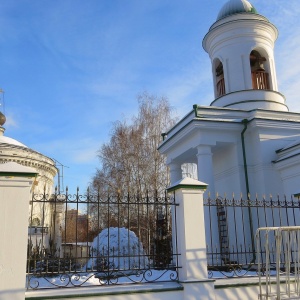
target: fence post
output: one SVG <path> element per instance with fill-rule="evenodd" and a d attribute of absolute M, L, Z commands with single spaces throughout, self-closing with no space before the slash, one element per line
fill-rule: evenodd
<path fill-rule="evenodd" d="M 208 279 L 206 251 L 205 226 L 204 218 L 203 195 L 207 187 L 207 184 L 191 178 L 184 178 L 171 186 L 168 190 L 168 193 L 174 192 L 175 196 L 175 202 L 180 205 L 176 209 L 177 244 L 179 256 L 179 268 L 178 272 L 179 280 L 184 286 L 184 299 L 190 300 L 199 299 L 200 294 L 202 300 L 215 299 L 214 288 L 214 280 Z M 175 232 L 172 236 L 175 237 Z"/>
<path fill-rule="evenodd" d="M 17 164 L 13 162 L 0 164 L 0 253 L 0 300 L 25 300 L 25 294 L 26 268 L 28 229 L 28 216 L 31 188 L 37 174 L 34 169 Z"/>
<path fill-rule="evenodd" d="M 54 225 L 51 229 L 54 240 L 55 248 L 58 253 L 60 258 L 63 258 L 64 254 L 64 250 L 62 247 L 62 236 L 61 227 L 63 215 L 65 207 L 64 203 L 57 202 L 57 197 L 56 200 L 54 204 L 52 205 L 51 210 L 53 214 Z"/>

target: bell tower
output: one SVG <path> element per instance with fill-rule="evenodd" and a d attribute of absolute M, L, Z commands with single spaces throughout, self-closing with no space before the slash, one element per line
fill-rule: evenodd
<path fill-rule="evenodd" d="M 278 35 L 277 28 L 266 18 L 260 15 L 250 2 L 246 0 L 229 0 L 222 8 L 219 13 L 216 21 L 210 28 L 203 40 L 203 48 L 209 55 L 211 60 L 215 99 L 211 104 L 211 106 L 225 107 L 245 110 L 262 109 L 280 111 L 288 111 L 285 101 L 285 97 L 278 91 L 274 55 L 274 45 Z"/>

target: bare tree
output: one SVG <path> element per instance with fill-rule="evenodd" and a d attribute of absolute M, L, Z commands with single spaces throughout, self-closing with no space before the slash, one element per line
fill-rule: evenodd
<path fill-rule="evenodd" d="M 160 98 L 144 93 L 138 97 L 139 110 L 137 116 L 133 116 L 130 124 L 124 120 L 115 122 L 113 125 L 110 141 L 101 147 L 98 155 L 101 165 L 93 178 L 93 189 L 104 192 L 108 190 L 117 191 L 122 194 L 145 194 L 147 190 L 156 191 L 160 193 L 165 189 L 169 181 L 167 168 L 165 162 L 165 158 L 157 152 L 157 148 L 162 139 L 160 135 L 174 125 L 176 120 L 173 116 L 172 108 L 166 98 Z"/>

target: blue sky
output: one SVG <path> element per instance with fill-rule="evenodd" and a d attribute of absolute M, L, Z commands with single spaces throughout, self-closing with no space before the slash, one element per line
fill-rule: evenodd
<path fill-rule="evenodd" d="M 0 86 L 5 92 L 5 112 L 7 119 L 5 135 L 18 140 L 29 147 L 57 160 L 69 168 L 64 168 L 64 183 L 73 191 L 78 185 L 82 191 L 86 188 L 99 164 L 96 156 L 101 144 L 109 140 L 112 122 L 125 118 L 129 119 L 137 110 L 137 95 L 146 91 L 151 94 L 167 97 L 179 116 L 182 116 L 192 109 L 192 104 L 209 105 L 213 99 L 213 91 L 209 57 L 202 48 L 202 39 L 215 19 L 225 0 L 44 0 L 1 0 L 0 5 Z M 252 0 L 251 3 L 279 29 L 279 37 L 276 44 L 275 53 L 279 90 L 286 96 L 288 105 L 291 111 L 300 112 L 299 90 L 300 82 L 300 0 Z"/>

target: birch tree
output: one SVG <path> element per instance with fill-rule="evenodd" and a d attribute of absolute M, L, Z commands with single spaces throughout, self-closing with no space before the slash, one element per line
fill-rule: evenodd
<path fill-rule="evenodd" d="M 169 183 L 168 171 L 165 162 L 165 158 L 158 152 L 157 148 L 162 140 L 161 134 L 165 132 L 175 124 L 176 119 L 173 115 L 173 111 L 167 99 L 163 97 L 159 98 L 145 93 L 138 97 L 138 113 L 130 121 L 122 120 L 117 121 L 113 124 L 110 141 L 102 145 L 98 152 L 98 157 L 100 162 L 100 166 L 93 178 L 92 188 L 102 191 L 110 190 L 114 192 L 136 194 L 145 194 L 147 190 L 152 191 L 163 192 Z"/>

